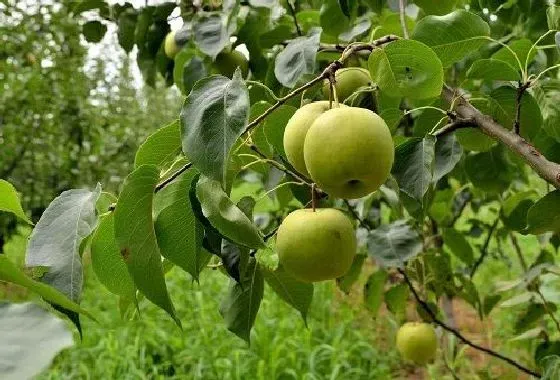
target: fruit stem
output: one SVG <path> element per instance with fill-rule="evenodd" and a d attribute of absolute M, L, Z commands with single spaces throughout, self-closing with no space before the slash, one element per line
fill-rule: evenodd
<path fill-rule="evenodd" d="M 329 93 L 329 109 L 332 109 L 333 104 L 333 100 L 334 98 L 335 107 L 337 108 L 339 107 L 339 103 L 336 91 L 335 82 L 336 84 L 335 75 L 332 71 L 328 77 L 330 90 Z"/>

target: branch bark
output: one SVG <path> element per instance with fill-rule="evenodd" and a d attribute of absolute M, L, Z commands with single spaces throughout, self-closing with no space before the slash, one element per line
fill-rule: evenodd
<path fill-rule="evenodd" d="M 421 299 L 410 279 L 404 270 L 400 268 L 397 268 L 398 272 L 403 276 L 405 282 L 411 291 L 416 301 L 430 317 L 434 323 L 455 336 L 463 343 L 471 347 L 503 361 L 513 366 L 523 372 L 537 378 L 541 378 L 541 374 L 522 365 L 514 360 L 499 353 L 491 349 L 479 345 L 471 341 L 465 337 L 456 329 L 449 326 L 438 318 L 433 311 L 425 301 Z"/>
<path fill-rule="evenodd" d="M 489 116 L 483 114 L 458 93 L 458 90 L 444 86 L 442 93 L 442 98 L 451 104 L 455 104 L 455 110 L 460 117 L 467 119 L 472 119 L 483 133 L 503 143 L 513 152 L 519 156 L 542 178 L 556 188 L 560 190 L 560 164 L 555 163 L 548 160 L 539 151 L 520 136 L 499 124 Z"/>

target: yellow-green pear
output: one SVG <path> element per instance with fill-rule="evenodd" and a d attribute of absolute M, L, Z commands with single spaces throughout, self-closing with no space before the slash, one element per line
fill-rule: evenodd
<path fill-rule="evenodd" d="M 394 159 L 394 146 L 390 131 L 383 119 L 373 112 L 367 109 L 355 107 L 339 107 L 324 112 L 315 120 L 307 132 L 304 144 L 304 158 L 306 167 L 311 177 L 317 185 L 331 196 L 340 198 L 351 199 L 361 198 L 378 189 L 380 185 L 384 183 L 389 175 Z"/>
<path fill-rule="evenodd" d="M 237 67 L 241 68 L 242 76 L 246 77 L 248 73 L 248 62 L 245 56 L 240 52 L 236 50 L 231 51 L 223 51 L 218 54 L 214 63 L 214 66 L 219 73 L 227 77 L 231 78 L 233 75 Z"/>
<path fill-rule="evenodd" d="M 342 102 L 346 99 L 360 87 L 371 85 L 372 80 L 369 71 L 363 68 L 355 67 L 348 67 L 336 71 L 335 76 L 335 86 L 336 92 L 339 102 Z M 326 80 L 323 85 L 323 93 L 325 98 L 329 99 L 330 85 L 328 80 Z"/>
<path fill-rule="evenodd" d="M 437 341 L 437 337 L 434 329 L 430 324 L 421 322 L 406 322 L 398 331 L 396 341 L 397 348 L 404 359 L 415 362 L 416 364 L 423 365 L 433 360 L 436 354 L 438 344 Z"/>
<path fill-rule="evenodd" d="M 319 101 L 305 105 L 296 111 L 294 115 L 290 119 L 287 124 L 284 132 L 283 143 L 287 158 L 291 165 L 299 172 L 307 176 L 309 176 L 304 159 L 304 152 L 303 148 L 305 139 L 307 132 L 317 117 L 329 109 L 329 101 Z"/>
<path fill-rule="evenodd" d="M 180 49 L 175 40 L 175 36 L 176 32 L 175 31 L 171 31 L 171 32 L 167 34 L 165 39 L 164 46 L 164 51 L 167 57 L 171 59 L 173 59 Z"/>
<path fill-rule="evenodd" d="M 287 272 L 297 279 L 304 282 L 315 282 L 335 279 L 345 274 L 350 268 L 357 249 L 356 237 L 352 223 L 345 214 L 336 209 L 327 208 L 325 209 L 302 209 L 294 211 L 286 217 L 278 230 L 276 240 L 276 251 L 279 258 L 279 262 Z"/>

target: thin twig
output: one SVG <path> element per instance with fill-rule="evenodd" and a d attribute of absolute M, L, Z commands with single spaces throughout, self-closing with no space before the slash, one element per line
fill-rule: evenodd
<path fill-rule="evenodd" d="M 371 43 L 363 43 L 346 45 L 340 59 L 336 60 L 326 67 L 324 71 L 318 76 L 301 86 L 293 90 L 286 95 L 278 99 L 277 102 L 267 109 L 264 113 L 260 115 L 247 125 L 243 133 L 247 133 L 255 127 L 267 117 L 275 110 L 285 103 L 285 102 L 326 79 L 327 79 L 339 69 L 343 67 L 343 63 L 353 54 L 356 52 L 366 50 L 370 51 L 381 45 L 397 40 L 400 37 L 393 35 L 387 35 L 376 40 Z"/>
<path fill-rule="evenodd" d="M 297 20 L 296 13 L 294 8 L 290 0 L 287 0 L 286 2 L 293 19 L 296 29 L 298 35 L 300 36 L 304 35 L 303 34 Z"/>
<path fill-rule="evenodd" d="M 371 231 L 371 227 L 364 221 L 366 220 L 361 219 L 354 208 L 347 199 L 344 199 L 344 202 L 347 207 L 349 211 L 356 220 L 358 220 L 359 224 L 363 227 L 369 231 Z"/>
<path fill-rule="evenodd" d="M 513 233 L 510 233 L 510 239 L 511 241 L 515 251 L 518 257 L 518 259 L 523 270 L 525 273 L 528 269 L 528 267 L 524 257 L 520 246 L 516 237 Z"/>
<path fill-rule="evenodd" d="M 489 229 L 488 234 L 481 249 L 481 253 L 478 259 L 473 266 L 470 273 L 470 277 L 473 278 L 478 269 L 483 262 L 489 252 L 489 245 L 492 236 L 495 230 L 498 225 L 500 220 L 499 214 L 496 219 Z"/>
<path fill-rule="evenodd" d="M 523 83 L 522 84 L 520 80 L 517 90 L 516 99 L 516 111 L 514 123 L 514 132 L 519 135 L 520 133 L 520 123 L 521 109 L 521 105 L 522 97 L 524 93 L 531 84 L 531 82 L 527 82 Z"/>
<path fill-rule="evenodd" d="M 483 352 L 491 356 L 499 359 L 513 366 L 523 372 L 540 379 L 541 374 L 526 367 L 520 364 L 514 360 L 488 348 L 479 345 L 471 341 L 465 337 L 457 330 L 449 326 L 438 318 L 434 312 L 426 302 L 421 299 L 419 295 L 407 274 L 402 268 L 397 268 L 398 272 L 403 276 L 404 280 L 411 291 L 416 301 L 429 316 L 434 323 L 452 334 L 465 344 L 475 349 Z"/>
<path fill-rule="evenodd" d="M 400 22 L 403 33 L 404 38 L 407 39 L 409 38 L 408 28 L 406 22 L 406 0 L 399 0 L 399 6 Z"/>
<path fill-rule="evenodd" d="M 551 318 L 556 326 L 557 329 L 560 333 L 560 323 L 559 321 L 554 314 L 554 313 L 548 306 L 548 304 L 546 300 L 539 287 L 538 285 L 535 290 L 535 291 L 539 296 L 539 297 L 543 303 L 543 308 L 544 306 L 545 311 Z"/>
<path fill-rule="evenodd" d="M 312 186 L 312 183 L 305 179 L 300 174 L 293 171 L 289 169 L 280 163 L 276 161 L 269 159 L 258 147 L 252 144 L 248 147 L 254 151 L 257 155 L 266 160 L 266 162 L 270 164 L 286 174 L 288 174 L 302 183 L 310 187 Z"/>
<path fill-rule="evenodd" d="M 434 136 L 439 137 L 463 128 L 476 128 L 476 124 L 473 119 L 467 119 L 457 118 L 457 119 L 437 130 L 434 134 Z"/>

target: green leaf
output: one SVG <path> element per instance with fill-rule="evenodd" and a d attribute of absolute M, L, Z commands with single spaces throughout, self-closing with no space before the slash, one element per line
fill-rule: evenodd
<path fill-rule="evenodd" d="M 73 301 L 78 302 L 81 294 L 83 278 L 81 259 L 79 255 L 80 243 L 92 233 L 97 223 L 97 218 L 95 210 L 95 206 L 101 192 L 99 184 L 93 192 L 85 189 L 75 189 L 66 191 L 52 201 L 43 214 L 31 234 L 26 254 L 26 265 L 30 267 L 46 267 L 47 271 L 40 280 L 45 283 L 52 286 L 64 294 Z"/>
<path fill-rule="evenodd" d="M 507 86 L 502 86 L 492 91 L 490 95 L 493 101 L 490 103 L 491 113 L 500 124 L 506 128 L 512 128 L 514 123 L 516 112 L 516 103 L 517 91 L 513 87 Z M 520 121 L 520 135 L 526 139 L 531 140 L 537 135 L 543 124 L 543 118 L 538 104 L 533 96 L 526 91 L 521 98 Z"/>
<path fill-rule="evenodd" d="M 91 244 L 91 253 L 92 267 L 98 280 L 111 292 L 124 298 L 131 300 L 135 300 L 136 296 L 136 288 L 131 276 L 128 271 L 127 266 L 121 255 L 115 238 L 114 217 L 114 213 L 110 213 L 102 217 L 98 226 L 93 236 Z"/>
<path fill-rule="evenodd" d="M 195 50 L 188 48 L 186 48 L 179 51 L 179 53 L 175 56 L 173 76 L 174 78 L 174 82 L 184 94 L 188 94 L 192 89 L 196 82 L 204 78 L 208 75 L 207 69 L 202 58 L 198 57 Z"/>
<path fill-rule="evenodd" d="M 168 168 L 175 160 L 181 151 L 181 144 L 180 125 L 178 120 L 177 120 L 159 129 L 148 137 L 140 146 L 135 157 L 135 169 L 142 165 L 155 165 L 161 170 Z"/>
<path fill-rule="evenodd" d="M 213 59 L 224 49 L 229 42 L 229 35 L 227 25 L 227 16 L 219 12 L 206 12 L 197 14 L 193 27 L 194 37 L 195 42 L 200 50 L 205 54 L 209 56 Z"/>
<path fill-rule="evenodd" d="M 385 302 L 389 310 L 394 314 L 400 318 L 404 316 L 406 310 L 406 306 L 408 302 L 409 290 L 407 285 L 403 283 L 392 286 L 385 294 Z"/>
<path fill-rule="evenodd" d="M 509 187 L 513 177 L 511 171 L 510 164 L 506 159 L 502 150 L 498 147 L 489 151 L 468 155 L 465 160 L 465 171 L 467 176 L 474 186 L 488 192 L 498 193 L 504 191 Z"/>
<path fill-rule="evenodd" d="M 488 294 L 484 299 L 482 309 L 483 315 L 488 316 L 490 313 L 499 302 L 501 300 L 501 296 L 497 294 Z"/>
<path fill-rule="evenodd" d="M 535 190 L 516 193 L 504 200 L 501 210 L 501 217 L 505 226 L 514 231 L 520 231 L 525 229 L 527 225 L 527 215 L 530 208 L 535 202 L 538 195 Z"/>
<path fill-rule="evenodd" d="M 435 157 L 434 162 L 433 182 L 437 182 L 444 176 L 452 171 L 460 160 L 462 156 L 463 150 L 461 146 L 454 135 L 455 134 L 447 134 L 438 138 L 435 144 L 434 153 Z"/>
<path fill-rule="evenodd" d="M 137 17 L 136 11 L 132 9 L 120 13 L 118 20 L 118 29 L 117 33 L 118 41 L 121 47 L 128 53 L 131 51 L 134 46 L 135 40 L 135 34 Z"/>
<path fill-rule="evenodd" d="M 351 18 L 358 5 L 358 1 L 356 0 L 338 0 L 339 4 L 343 14 L 349 18 Z"/>
<path fill-rule="evenodd" d="M 196 195 L 200 202 L 203 214 L 218 231 L 225 237 L 236 243 L 246 247 L 256 249 L 266 247 L 261 234 L 257 228 L 237 206 L 228 198 L 226 194 L 222 189 L 219 183 L 207 177 L 201 176 L 196 186 Z"/>
<path fill-rule="evenodd" d="M 300 37 L 290 41 L 283 51 L 276 56 L 275 61 L 274 74 L 278 81 L 283 85 L 290 88 L 294 86 L 303 75 L 313 73 L 315 70 L 316 55 L 319 48 L 321 29 L 313 28 L 306 37 Z"/>
<path fill-rule="evenodd" d="M 437 56 L 430 48 L 421 42 L 410 40 L 399 40 L 389 44 L 383 48 L 374 50 L 368 59 L 368 67 L 373 80 L 381 90 L 396 96 L 401 96 L 413 99 L 423 99 L 436 97 L 440 95 L 443 84 L 443 69 Z"/>
<path fill-rule="evenodd" d="M 231 282 L 230 288 L 227 296 L 222 302 L 220 306 L 220 312 L 226 323 L 227 328 L 241 338 L 248 342 L 250 341 L 250 333 L 260 306 L 264 292 L 264 284 L 263 275 L 259 266 L 255 259 L 251 258 L 245 275 L 241 282 Z"/>
<path fill-rule="evenodd" d="M 173 201 L 159 213 L 155 222 L 155 229 L 158 242 L 163 258 L 164 257 L 190 274 L 198 282 L 199 274 L 210 259 L 210 255 L 206 252 L 202 250 L 202 242 L 204 231 L 202 224 L 198 221 L 194 214 L 190 200 L 189 193 L 191 186 L 197 174 L 193 169 L 180 175 L 166 190 L 174 193 Z"/>
<path fill-rule="evenodd" d="M 392 169 L 392 173 L 399 185 L 400 190 L 409 196 L 421 203 L 433 180 L 433 170 L 435 158 L 435 148 L 436 138 L 430 134 L 423 138 L 412 138 L 397 146 L 395 152 L 395 161 Z"/>
<path fill-rule="evenodd" d="M 533 43 L 529 39 L 523 38 L 525 39 L 514 40 L 508 43 L 509 50 L 507 47 L 503 47 L 490 57 L 495 60 L 499 60 L 507 63 L 518 72 L 522 69 L 519 66 L 520 62 L 524 70 L 524 66 L 527 59 L 529 56 L 528 63 L 530 63 L 537 53 L 536 49 L 531 50 Z"/>
<path fill-rule="evenodd" d="M 103 0 L 84 0 L 77 2 L 77 3 L 72 10 L 73 15 L 78 15 L 81 13 L 94 9 L 99 9 L 100 13 L 104 10 L 108 12 L 108 8 L 107 3 Z"/>
<path fill-rule="evenodd" d="M 83 309 L 76 303 L 71 300 L 65 295 L 49 285 L 36 281 L 28 277 L 13 263 L 4 255 L 0 255 L 0 281 L 3 281 L 11 283 L 24 287 L 37 294 L 50 303 L 55 304 L 77 313 L 81 313 L 93 318 L 87 311 Z"/>
<path fill-rule="evenodd" d="M 198 81 L 185 101 L 180 116 L 182 131 L 182 145 L 183 151 L 201 173 L 219 182 L 225 187 L 227 174 L 227 168 L 232 148 L 236 141 L 241 135 L 248 121 L 250 105 L 248 91 L 238 70 L 232 80 L 221 76 L 214 76 Z"/>
<path fill-rule="evenodd" d="M 399 220 L 390 224 L 385 224 L 370 232 L 367 243 L 368 251 L 369 255 L 385 267 L 398 267 L 403 266 L 405 262 L 419 254 L 423 250 L 423 245 L 419 235 L 416 231 L 403 220 Z"/>
<path fill-rule="evenodd" d="M 518 71 L 508 63 L 497 59 L 481 59 L 474 62 L 466 73 L 468 79 L 477 79 L 503 81 L 517 81 L 521 79 L 521 77 Z"/>
<path fill-rule="evenodd" d="M 466 264 L 471 265 L 474 259 L 473 249 L 463 234 L 456 230 L 452 228 L 444 228 L 442 235 L 445 246 L 447 246 L 454 255 Z"/>
<path fill-rule="evenodd" d="M 461 60 L 471 53 L 477 50 L 489 41 L 487 38 L 490 34 L 490 27 L 484 20 L 477 15 L 463 10 L 457 10 L 444 16 L 428 16 L 421 19 L 417 24 L 412 36 L 413 39 L 420 41 L 432 48 L 440 59 L 444 67 L 449 67 L 454 63 Z"/>
<path fill-rule="evenodd" d="M 268 142 L 274 149 L 276 153 L 286 157 L 286 154 L 284 150 L 283 137 L 285 128 L 290 118 L 294 115 L 297 110 L 295 107 L 287 105 L 282 105 L 273 112 L 270 115 L 265 121 L 263 128 L 264 128 L 264 133 Z"/>
<path fill-rule="evenodd" d="M 65 323 L 51 313 L 39 306 L 30 302 L 17 304 L 2 302 L 0 306 L 0 336 L 2 336 L 2 344 L 0 348 L 0 369 L 3 379 L 9 380 L 34 378 L 47 368 L 56 355 L 64 349 L 74 345 L 72 333 L 68 329 Z"/>
<path fill-rule="evenodd" d="M 350 21 L 348 15 L 345 15 L 344 9 L 342 9 L 340 2 L 336 0 L 324 0 L 320 10 L 320 24 L 322 28 L 325 33 L 335 37 L 346 30 L 349 26 Z"/>
<path fill-rule="evenodd" d="M 133 171 L 126 179 L 114 212 L 114 220 L 115 236 L 121 254 L 127 266 L 129 272 L 138 290 L 144 294 L 146 298 L 167 312 L 175 321 L 181 327 L 181 323 L 176 315 L 173 305 L 168 293 L 164 277 L 161 256 L 157 242 L 152 217 L 152 207 L 154 190 L 159 180 L 159 170 L 154 165 L 143 165 Z"/>
<path fill-rule="evenodd" d="M 544 82 L 541 82 L 540 85 L 533 88 L 533 93 L 542 113 L 544 120 L 543 128 L 548 136 L 543 140 L 547 145 L 552 144 L 555 142 L 560 142 L 560 81 L 556 80 L 548 80 Z M 553 160 L 554 155 L 546 155 L 541 147 L 537 146 L 543 155 L 545 155 L 549 160 Z M 556 141 L 549 141 L 548 135 Z M 560 150 L 556 149 L 549 149 L 555 151 L 560 153 Z M 537 139 L 535 138 L 535 144 Z"/>
<path fill-rule="evenodd" d="M 560 28 L 560 6 L 556 5 L 553 5 L 549 6 L 546 12 L 547 16 L 547 22 L 549 30 L 559 30 Z"/>
<path fill-rule="evenodd" d="M 276 270 L 262 269 L 264 277 L 267 283 L 279 297 L 294 308 L 299 311 L 305 322 L 307 319 L 307 314 L 312 300 L 314 288 L 313 284 L 300 282 L 287 273 L 280 265 Z"/>
<path fill-rule="evenodd" d="M 457 0 L 441 0 L 437 1 L 429 0 L 414 0 L 414 3 L 419 7 L 427 14 L 443 15 L 448 13 L 452 11 L 456 6 Z"/>
<path fill-rule="evenodd" d="M 364 298 L 365 306 L 371 311 L 374 316 L 378 313 L 379 309 L 383 303 L 384 287 L 388 277 L 388 275 L 386 271 L 382 269 L 378 269 L 378 270 L 371 274 L 368 279 L 364 287 Z"/>
<path fill-rule="evenodd" d="M 528 226 L 527 228 L 527 232 L 533 234 L 541 234 L 549 231 L 556 232 L 560 232 L 560 190 L 556 190 L 549 193 L 539 200 L 528 210 L 527 219 Z"/>
<path fill-rule="evenodd" d="M 0 211 L 10 212 L 22 220 L 30 224 L 33 224 L 29 218 L 28 218 L 23 210 L 18 194 L 16 190 L 11 183 L 4 180 L 0 179 Z"/>
<path fill-rule="evenodd" d="M 363 264 L 367 256 L 359 254 L 354 257 L 352 264 L 349 270 L 343 276 L 336 279 L 336 282 L 338 286 L 344 293 L 349 294 L 353 285 L 355 284 L 359 277 L 362 270 Z"/>
<path fill-rule="evenodd" d="M 96 43 L 101 41 L 107 30 L 107 26 L 98 21 L 89 21 L 82 25 L 82 32 L 87 42 Z"/>

